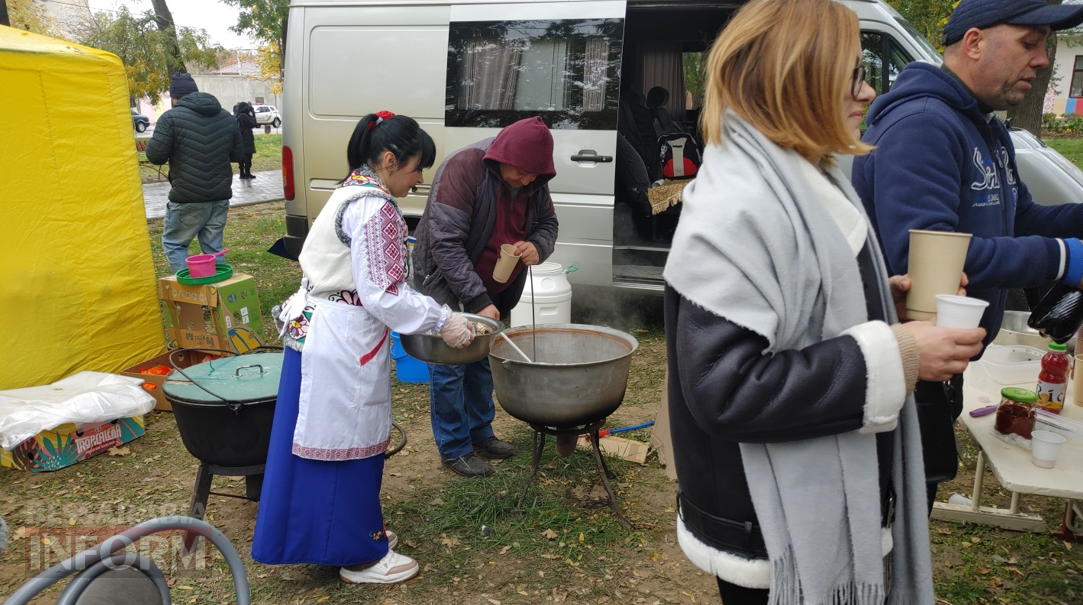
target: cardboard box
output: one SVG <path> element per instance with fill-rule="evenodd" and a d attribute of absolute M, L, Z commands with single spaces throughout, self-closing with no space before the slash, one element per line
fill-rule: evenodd
<path fill-rule="evenodd" d="M 167 352 L 123 370 L 118 374 L 142 379 L 147 383 L 155 385 L 154 389 L 147 391 L 156 398 L 155 410 L 172 411 L 172 405 L 164 398 L 163 385 L 166 379 L 166 375 L 143 374 L 142 370 L 161 365 L 167 366 L 172 368 L 174 363 L 182 369 L 204 362 L 208 357 L 207 353 L 183 351 L 174 353 Z"/>
<path fill-rule="evenodd" d="M 0 466 L 35 472 L 53 471 L 72 465 L 142 436 L 145 432 L 144 417 L 140 415 L 107 422 L 85 424 L 80 427 L 71 422 L 49 431 L 43 431 L 21 443 L 11 450 L 0 448 Z"/>
<path fill-rule="evenodd" d="M 244 274 L 235 274 L 231 278 L 217 283 L 204 285 L 185 285 L 178 283 L 175 275 L 161 278 L 158 283 L 159 298 L 164 301 L 169 348 L 201 348 L 222 349 L 240 353 L 248 352 L 261 346 L 264 342 L 261 312 L 254 278 Z"/>

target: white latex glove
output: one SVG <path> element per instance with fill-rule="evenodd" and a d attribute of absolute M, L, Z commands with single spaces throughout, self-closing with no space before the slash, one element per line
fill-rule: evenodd
<path fill-rule="evenodd" d="M 462 314 L 453 312 L 448 318 L 443 328 L 440 333 L 440 336 L 447 345 L 457 349 L 463 348 L 469 345 L 474 338 L 474 331 L 472 325 Z"/>

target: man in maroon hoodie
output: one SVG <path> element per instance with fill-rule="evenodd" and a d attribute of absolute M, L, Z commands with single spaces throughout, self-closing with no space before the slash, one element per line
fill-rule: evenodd
<path fill-rule="evenodd" d="M 544 261 L 553 252 L 559 228 L 547 182 L 555 176 L 552 135 L 541 119 L 536 117 L 512 123 L 495 136 L 449 154 L 436 171 L 426 209 L 416 231 L 416 244 L 413 254 L 415 288 L 454 309 L 498 319 L 505 318 L 520 299 L 527 276 L 524 267 Z M 513 446 L 495 437 L 491 425 L 494 416 L 493 385 L 488 358 L 471 364 L 455 366 L 430 365 L 432 427 L 441 458 L 450 469 L 463 476 L 484 476 L 492 473 L 492 467 L 475 453 L 492 458 L 508 458 L 515 453 Z M 502 244 L 513 244 L 522 255 L 506 284 L 492 278 Z"/>

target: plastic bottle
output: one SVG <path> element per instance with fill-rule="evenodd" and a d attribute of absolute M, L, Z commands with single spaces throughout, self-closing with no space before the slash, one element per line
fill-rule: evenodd
<path fill-rule="evenodd" d="M 1063 408 L 1066 390 L 1067 376 L 1070 361 L 1066 351 L 1066 345 L 1052 343 L 1048 345 L 1049 351 L 1044 355 L 1041 361 L 1042 370 L 1039 374 L 1036 391 L 1038 395 L 1037 406 L 1050 412 L 1059 414 Z"/>

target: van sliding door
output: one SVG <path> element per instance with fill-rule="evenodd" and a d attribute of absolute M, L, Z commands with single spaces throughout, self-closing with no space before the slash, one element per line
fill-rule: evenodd
<path fill-rule="evenodd" d="M 502 127 L 528 117 L 540 116 L 553 133 L 556 176 L 549 184 L 560 223 L 557 249 L 550 261 L 577 265 L 581 271 L 569 276 L 574 282 L 610 286 L 613 212 L 614 159 L 616 148 L 617 104 L 626 1 L 599 1 L 595 2 L 535 2 L 519 4 L 453 4 L 449 31 L 445 117 L 445 147 L 448 152 L 497 134 Z"/>

